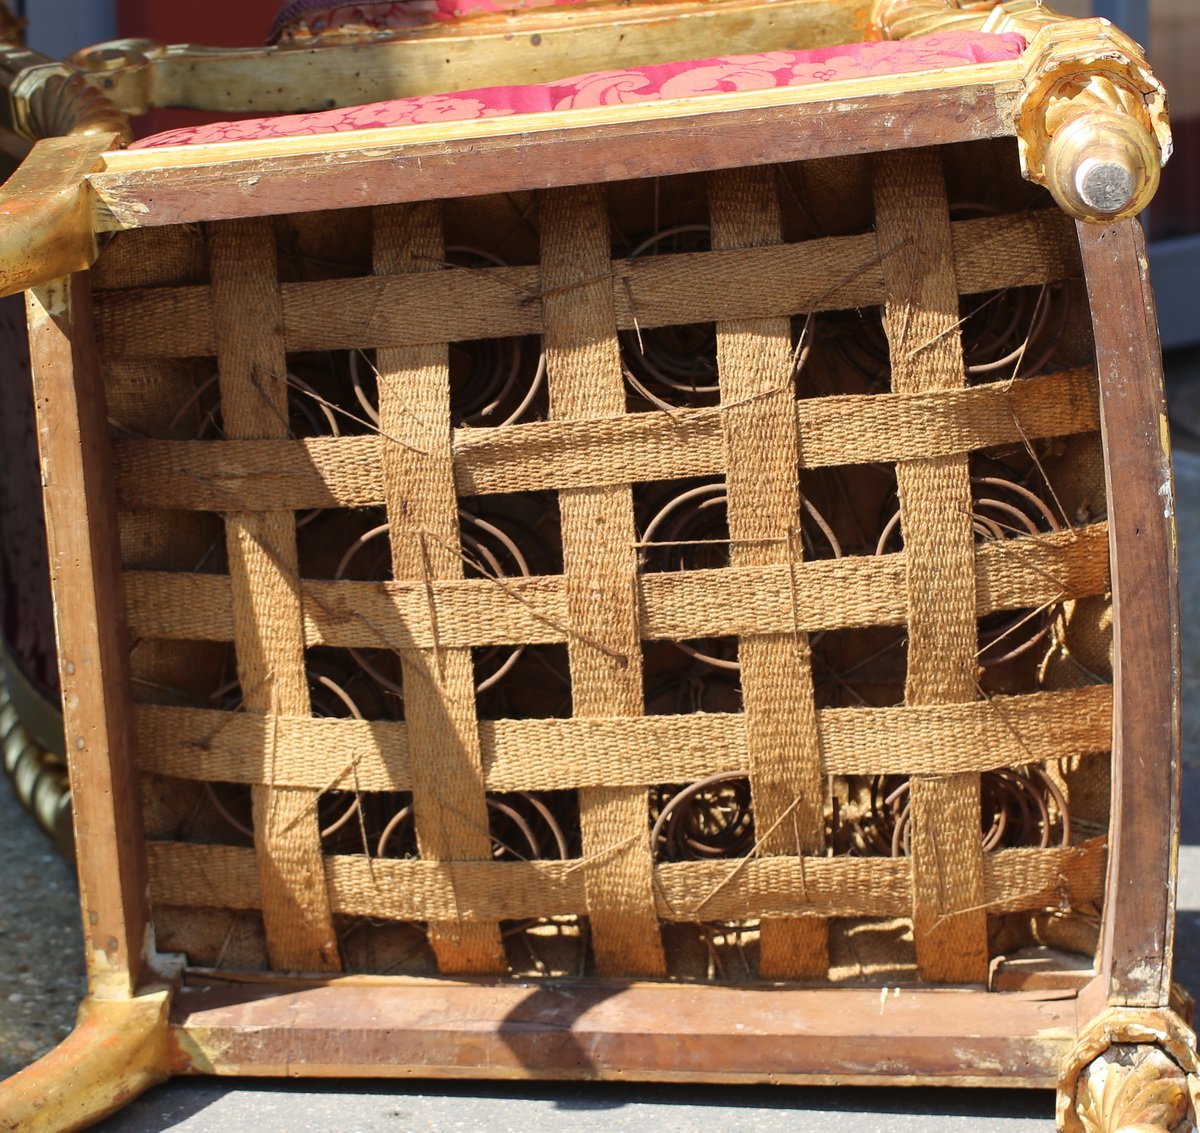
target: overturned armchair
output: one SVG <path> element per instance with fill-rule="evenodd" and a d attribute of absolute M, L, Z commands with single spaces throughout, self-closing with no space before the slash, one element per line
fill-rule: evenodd
<path fill-rule="evenodd" d="M 0 285 L 26 293 L 61 705 L 84 917 L 90 991 L 62 1047 L 0 1086 L 0 1129 L 80 1129 L 172 1073 L 1057 1086 L 1060 1130 L 1185 1129 L 1194 1118 L 1191 1007 L 1171 979 L 1179 759 L 1174 539 L 1157 330 L 1137 214 L 1152 197 L 1171 145 L 1164 94 L 1135 43 L 1105 21 L 1065 19 L 1038 2 L 743 0 L 318 4 L 301 0 L 282 11 L 266 47 L 231 50 L 119 40 L 56 62 L 14 45 L 1 56 L 9 127 L 36 142 L 0 195 Z M 205 112 L 205 121 L 134 140 L 129 116 L 168 105 Z"/>

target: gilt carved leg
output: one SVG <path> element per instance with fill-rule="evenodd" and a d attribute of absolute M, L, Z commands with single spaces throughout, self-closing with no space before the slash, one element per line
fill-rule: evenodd
<path fill-rule="evenodd" d="M 1076 1093 L 1076 1111 L 1086 1133 L 1192 1133 L 1194 1126 L 1189 1118 L 1190 1106 L 1187 1076 L 1178 1065 L 1157 1047 L 1146 1044 L 1120 1044 L 1112 1047 L 1082 1071 Z"/>
<path fill-rule="evenodd" d="M 1200 1092 L 1194 1036 L 1172 1011 L 1166 1009 L 1127 1011 L 1113 1009 L 1088 1030 L 1061 1071 L 1057 1119 L 1062 1133 L 1196 1133 L 1197 1097 Z"/>
<path fill-rule="evenodd" d="M 162 989 L 125 1000 L 84 999 L 75 1029 L 54 1051 L 0 1084 L 0 1130 L 4 1133 L 63 1133 L 83 1129 L 104 1118 L 169 1076 L 168 1021 L 171 993 Z"/>

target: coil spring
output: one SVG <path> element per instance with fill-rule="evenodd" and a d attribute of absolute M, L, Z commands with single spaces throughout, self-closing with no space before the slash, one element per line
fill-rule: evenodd
<path fill-rule="evenodd" d="M 657 859 L 667 861 L 703 860 L 746 856 L 754 846 L 754 821 L 749 779 L 744 771 L 714 774 L 683 787 L 659 787 L 656 792 L 656 815 L 651 832 L 651 845 Z"/>
<path fill-rule="evenodd" d="M 621 331 L 619 338 L 622 350 L 624 378 L 636 398 L 663 410 L 716 405 L 720 395 L 716 325 L 707 322 Z M 706 252 L 711 246 L 710 226 L 699 224 L 685 224 L 664 228 L 641 240 L 629 254 L 629 259 L 668 253 Z M 793 378 L 803 369 L 811 350 L 813 323 L 811 315 L 805 321 L 793 353 L 792 364 Z M 636 308 L 631 312 L 637 321 Z"/>
<path fill-rule="evenodd" d="M 530 577 L 532 572 L 526 556 L 513 538 L 495 523 L 480 518 L 460 509 L 461 539 L 465 559 L 471 571 L 480 576 L 496 578 L 511 577 L 517 576 Z M 337 581 L 349 577 L 382 582 L 391 577 L 391 565 L 386 553 L 388 527 L 386 523 L 372 528 L 356 538 L 345 552 L 333 575 Z M 477 680 L 476 692 L 481 693 L 493 687 L 511 671 L 525 651 L 525 645 L 512 647 L 493 647 L 483 652 L 478 662 L 478 667 L 486 673 Z M 384 689 L 396 696 L 403 696 L 402 683 L 387 674 L 367 650 L 351 649 L 350 653 L 366 673 Z M 364 549 L 375 552 L 362 561 Z"/>
<path fill-rule="evenodd" d="M 640 541 L 643 569 L 659 571 L 709 569 L 728 566 L 730 561 L 730 540 L 727 517 L 727 491 L 723 481 L 690 487 L 666 501 L 647 524 Z M 801 537 L 806 557 L 841 558 L 842 549 L 834 531 L 812 502 L 806 497 L 801 500 L 802 514 Z M 699 646 L 686 642 L 675 642 L 676 647 L 695 659 L 715 668 L 738 672 L 741 664 L 727 647 L 720 651 L 711 643 Z M 820 535 L 820 543 L 813 538 L 813 528 Z"/>
<path fill-rule="evenodd" d="M 1020 847 L 1047 848 L 1057 839 L 1059 846 L 1070 846 L 1072 832 L 1070 810 L 1065 796 L 1058 784 L 1043 768 L 1035 765 L 1020 769 L 1003 769 L 986 772 L 981 776 L 981 844 L 984 851 Z M 898 857 L 906 855 L 910 849 L 912 809 L 910 783 L 906 777 L 878 776 L 870 782 L 869 836 L 876 851 Z"/>
<path fill-rule="evenodd" d="M 1033 537 L 1062 530 L 1062 525 L 1049 506 L 1034 492 L 1014 480 L 993 476 L 972 477 L 972 528 L 977 542 L 1002 541 L 1008 538 Z M 1047 638 L 1051 631 L 1057 607 L 1036 610 L 996 611 L 980 620 L 977 661 L 984 666 L 999 665 L 1027 653 Z M 900 513 L 897 508 L 885 524 L 876 547 L 876 554 L 881 555 L 900 547 Z"/>
<path fill-rule="evenodd" d="M 451 415 L 455 426 L 502 426 L 516 423 L 526 418 L 545 385 L 546 359 L 544 350 L 535 350 L 522 338 L 476 340 L 452 343 L 449 350 L 451 393 Z M 369 388 L 375 381 L 368 383 L 365 371 L 373 368 L 361 350 L 349 351 L 349 374 L 354 396 L 370 423 L 377 429 L 380 423 L 376 391 Z M 481 248 L 464 245 L 446 247 L 445 256 L 447 263 L 461 268 L 478 269 L 507 266 L 506 261 Z"/>

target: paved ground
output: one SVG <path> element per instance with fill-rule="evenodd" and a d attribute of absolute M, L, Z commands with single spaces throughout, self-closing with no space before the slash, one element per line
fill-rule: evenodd
<path fill-rule="evenodd" d="M 260 1133 L 416 1133 L 423 1130 L 505 1133 L 541 1129 L 546 1133 L 652 1129 L 659 1133 L 738 1129 L 747 1133 L 816 1133 L 853 1114 L 856 1128 L 881 1133 L 1013 1133 L 1051 1130 L 1053 1103 L 1051 1094 L 1002 1091 L 744 1089 L 602 1085 L 352 1084 L 241 1082 L 235 1089 L 217 1081 L 175 1081 L 143 1098 L 101 1127 L 107 1133 L 218 1133 L 248 1129 Z M 0 1078 L 44 1052 L 67 1031 L 81 983 L 80 946 L 72 875 L 48 842 L 21 813 L 0 778 L 0 1009 Z M 1184 584 L 1185 788 L 1177 976 L 1200 992 L 1200 439 L 1189 439 L 1185 429 L 1200 437 L 1200 356 L 1173 357 L 1168 376 L 1177 443 L 1176 474 Z"/>
<path fill-rule="evenodd" d="M 173 1083 L 100 1127 L 105 1133 L 157 1133 L 164 1130 L 193 1133 L 251 1129 L 265 1133 L 416 1133 L 420 1131 L 487 1133 L 650 1131 L 657 1133 L 729 1133 L 825 1133 L 850 1119 L 855 1130 L 874 1133 L 1046 1133 L 1053 1128 L 1053 1097 L 1050 1093 L 916 1090 L 817 1090 L 596 1086 L 580 1087 L 512 1086 L 499 1088 L 411 1089 L 392 1094 L 374 1084 L 348 1091 L 305 1087 L 279 1089 L 269 1084 L 231 1091 Z"/>
<path fill-rule="evenodd" d="M 1183 682 L 1183 747 L 1185 761 L 1200 765 L 1200 498 L 1200 406 L 1200 348 L 1172 353 L 1167 370 L 1169 415 L 1171 419 L 1175 453 L 1176 494 L 1181 566 L 1181 613 L 1184 661 Z"/>
<path fill-rule="evenodd" d="M 74 872 L 19 806 L 0 767 L 0 1080 L 49 1050 L 71 1029 L 76 1007 L 83 990 L 83 957 Z"/>

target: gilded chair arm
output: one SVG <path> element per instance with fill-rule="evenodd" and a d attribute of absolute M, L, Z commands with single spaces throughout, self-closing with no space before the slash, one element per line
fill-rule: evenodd
<path fill-rule="evenodd" d="M 1171 155 L 1172 147 L 1165 92 L 1149 68 L 1142 48 L 1104 19 L 1068 19 L 1037 0 L 878 0 L 873 16 L 878 32 L 891 39 L 954 29 L 1021 33 L 1028 41 L 1024 90 L 1015 114 L 1022 171 L 1028 179 L 1045 186 L 1068 214 L 1086 221 L 1106 223 L 1133 215 L 1145 208 L 1158 188 L 1161 167 Z"/>
<path fill-rule="evenodd" d="M 841 44 L 864 38 L 858 3 L 840 0 L 623 0 L 616 2 L 531 7 L 522 11 L 478 13 L 460 20 L 382 32 L 361 26 L 295 39 L 272 46 L 219 49 L 184 44 L 166 45 L 143 39 L 116 40 L 82 49 L 70 59 L 126 113 L 139 114 L 158 106 L 254 115 L 299 113 L 474 87 L 542 82 L 575 74 L 726 53 L 732 54 Z"/>
<path fill-rule="evenodd" d="M 86 176 L 102 165 L 102 155 L 118 145 L 121 137 L 113 133 L 80 135 L 39 140 L 11 178 L 0 189 L 0 296 L 12 294 L 89 267 L 97 253 Z"/>
<path fill-rule="evenodd" d="M 76 68 L 11 42 L 0 45 L 0 126 L 36 143 L 12 177 L 0 189 L 0 295 L 7 295 L 90 266 L 97 253 L 85 176 L 100 165 L 101 154 L 133 138 L 129 119 Z"/>
<path fill-rule="evenodd" d="M 128 117 L 120 110 L 76 68 L 23 47 L 0 46 L 0 86 L 4 89 L 0 102 L 0 125 L 30 140 L 72 135 L 118 135 L 128 141 L 133 137 Z"/>

